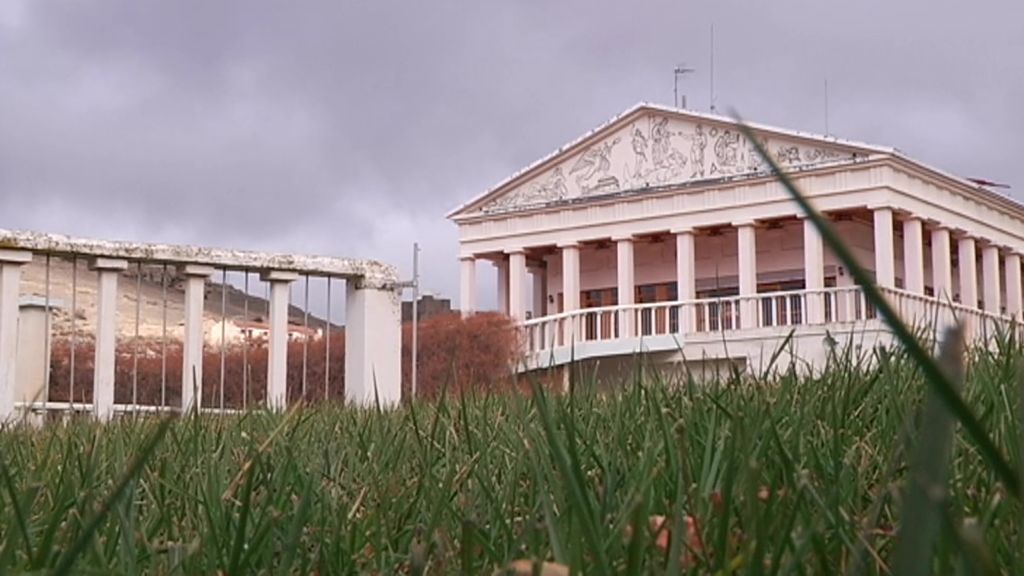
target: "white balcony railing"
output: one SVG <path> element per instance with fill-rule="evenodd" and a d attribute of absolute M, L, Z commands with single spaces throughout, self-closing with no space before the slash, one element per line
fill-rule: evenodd
<path fill-rule="evenodd" d="M 400 400 L 400 285 L 395 267 L 367 260 L 80 239 L 56 235 L 0 230 L 0 425 L 22 414 L 44 412 L 90 412 L 101 420 L 118 413 L 188 410 L 228 412 L 260 405 L 281 410 L 290 400 L 341 397 L 358 404 L 391 404 Z M 331 323 L 331 288 L 343 280 L 345 320 L 344 333 Z M 326 310 L 320 309 L 320 328 L 309 326 L 311 283 L 321 296 L 326 288 Z M 228 312 L 228 296 L 244 302 L 244 311 Z M 263 337 L 254 338 L 251 316 L 259 315 Z M 229 353 L 240 352 L 236 367 L 228 362 Z M 236 345 L 227 339 L 229 323 L 235 332 Z M 322 353 L 315 358 L 310 348 L 311 339 Z M 249 291 L 252 275 L 262 290 Z M 295 325 L 295 315 L 304 316 L 306 325 Z M 32 309 L 32 322 L 27 321 L 26 306 Z M 320 372 L 309 372 L 314 363 Z"/>
<path fill-rule="evenodd" d="M 659 336 L 686 336 L 777 327 L 829 325 L 877 320 L 877 312 L 857 286 L 767 293 L 756 295 L 588 308 L 529 320 L 522 325 L 528 353 L 534 354 L 581 343 Z M 939 327 L 961 322 L 969 335 L 978 336 L 990 334 L 998 327 L 1012 326 L 1012 319 L 955 303 L 896 289 L 882 289 L 905 321 L 916 326 Z"/>

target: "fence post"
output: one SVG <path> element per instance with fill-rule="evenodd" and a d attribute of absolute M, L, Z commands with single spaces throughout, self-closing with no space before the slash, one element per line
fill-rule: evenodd
<path fill-rule="evenodd" d="M 116 319 L 118 278 L 122 271 L 127 270 L 128 262 L 122 259 L 95 258 L 90 267 L 98 273 L 97 308 L 97 319 L 95 341 L 94 382 L 93 393 L 93 416 L 101 420 L 109 420 L 113 414 L 114 399 L 117 325 Z"/>
<path fill-rule="evenodd" d="M 182 388 L 181 389 L 181 407 L 183 415 L 194 407 L 198 410 L 201 406 L 203 374 L 203 347 L 204 343 L 203 324 L 203 316 L 205 292 L 205 280 L 215 272 L 212 266 L 189 264 L 181 267 L 180 272 L 185 278 Z"/>
<path fill-rule="evenodd" d="M 298 273 L 279 271 L 267 271 L 262 276 L 262 280 L 270 283 L 269 338 L 267 392 L 267 407 L 276 410 L 283 410 L 287 405 L 287 362 L 289 297 L 290 283 L 298 279 Z"/>
<path fill-rule="evenodd" d="M 349 278 L 346 283 L 345 376 L 345 389 L 346 401 L 361 406 L 373 406 L 377 400 L 384 407 L 397 405 L 401 399 L 401 333 L 400 292 L 393 286 L 375 286 L 367 284 L 363 278 Z"/>
<path fill-rule="evenodd" d="M 32 260 L 32 253 L 27 251 L 0 249 L 0 423 L 12 420 L 15 415 L 14 404 L 16 381 L 16 362 L 18 332 L 21 267 Z"/>

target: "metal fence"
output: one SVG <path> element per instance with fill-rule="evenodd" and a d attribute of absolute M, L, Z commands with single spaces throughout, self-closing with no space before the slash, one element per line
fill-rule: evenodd
<path fill-rule="evenodd" d="M 400 400 L 401 329 L 400 324 L 400 284 L 395 268 L 375 261 L 69 238 L 64 236 L 0 230 L 0 422 L 31 413 L 90 412 L 102 420 L 120 412 L 244 410 L 258 405 L 278 409 L 298 400 L 343 399 L 358 404 L 392 404 Z"/>

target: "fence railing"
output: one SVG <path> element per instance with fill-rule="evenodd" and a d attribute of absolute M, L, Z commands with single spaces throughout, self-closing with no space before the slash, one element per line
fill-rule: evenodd
<path fill-rule="evenodd" d="M 189 410 L 230 411 L 261 405 L 280 410 L 293 400 L 338 397 L 359 404 L 391 404 L 400 400 L 401 329 L 400 324 L 400 285 L 395 268 L 375 261 L 69 238 L 64 236 L 0 230 L 0 423 L 29 412 L 90 412 L 103 420 L 116 413 Z M 344 310 L 344 326 L 331 319 Z M 311 305 L 311 292 L 320 302 Z"/>
<path fill-rule="evenodd" d="M 545 352 L 555 348 L 587 342 L 607 341 L 626 338 L 677 335 L 682 336 L 721 332 L 732 332 L 763 328 L 858 322 L 877 319 L 877 311 L 857 286 L 814 290 L 784 291 L 752 295 L 588 308 L 529 320 L 522 325 L 529 353 Z M 904 320 L 914 325 L 939 327 L 961 322 L 969 335 L 979 336 L 990 333 L 998 326 L 1011 326 L 1012 319 L 955 303 L 896 289 L 882 289 Z"/>

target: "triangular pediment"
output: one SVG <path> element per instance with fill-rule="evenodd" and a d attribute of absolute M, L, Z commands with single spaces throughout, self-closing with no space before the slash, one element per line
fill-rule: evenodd
<path fill-rule="evenodd" d="M 484 195 L 455 211 L 451 216 L 491 214 L 530 209 L 633 191 L 639 191 L 768 172 L 767 166 L 751 143 L 741 134 L 736 123 L 727 119 L 646 105 L 641 105 L 510 179 Z M 806 136 L 781 130 L 754 127 L 755 135 L 782 168 L 795 169 L 848 161 L 885 150 L 865 145 L 854 145 L 828 138 Z"/>

